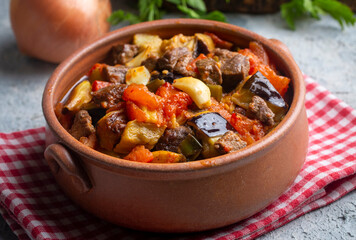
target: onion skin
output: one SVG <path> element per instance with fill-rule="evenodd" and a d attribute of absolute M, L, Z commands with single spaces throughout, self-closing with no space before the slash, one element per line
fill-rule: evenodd
<path fill-rule="evenodd" d="M 50 62 L 57 63 L 62 61 L 80 47 L 96 39 L 109 31 L 110 25 L 107 20 L 111 13 L 111 4 L 109 0 L 11 0 L 10 7 L 10 15 L 12 28 L 20 51 L 27 55 Z"/>

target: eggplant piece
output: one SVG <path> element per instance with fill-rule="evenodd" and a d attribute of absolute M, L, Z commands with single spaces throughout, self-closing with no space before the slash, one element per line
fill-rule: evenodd
<path fill-rule="evenodd" d="M 188 125 L 193 126 L 195 130 L 201 133 L 210 138 L 212 138 L 224 135 L 226 132 L 231 131 L 235 131 L 231 124 L 217 112 L 206 112 L 193 117 L 188 121 Z"/>
<path fill-rule="evenodd" d="M 200 33 L 196 33 L 195 35 L 196 39 L 196 45 L 195 49 L 197 57 L 200 53 L 202 53 L 206 55 L 210 53 L 215 49 L 215 45 L 211 37 L 208 35 Z"/>
<path fill-rule="evenodd" d="M 249 89 L 251 92 L 267 101 L 272 104 L 279 107 L 286 108 L 287 106 L 283 98 L 273 86 L 266 77 L 259 72 L 257 72 L 244 84 L 243 89 Z"/>
<path fill-rule="evenodd" d="M 252 76 L 244 83 L 239 91 L 233 94 L 232 99 L 234 103 L 247 110 L 249 108 L 249 104 L 252 100 L 253 96 L 257 95 L 266 101 L 267 105 L 272 111 L 275 114 L 274 119 L 278 123 L 284 116 L 288 110 L 288 106 L 281 95 L 278 92 L 269 81 L 268 79 L 259 72 L 257 72 Z"/>

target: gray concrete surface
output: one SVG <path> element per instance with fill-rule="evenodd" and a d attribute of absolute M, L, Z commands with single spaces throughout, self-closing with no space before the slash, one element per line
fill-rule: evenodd
<path fill-rule="evenodd" d="M 278 13 L 269 15 L 262 15 L 228 14 L 229 22 L 249 29 L 269 38 L 277 38 L 288 45 L 302 71 L 312 77 L 318 82 L 354 108 L 356 108 L 356 27 L 346 29 L 342 32 L 337 24 L 328 17 L 323 17 L 322 21 L 304 20 L 298 22 L 296 31 L 289 31 Z M 9 132 L 43 126 L 45 122 L 42 115 L 41 104 L 42 91 L 47 80 L 57 65 L 47 63 L 24 56 L 18 51 L 9 20 L 9 1 L 0 1 L 0 97 L 1 103 L 0 110 L 0 132 Z M 356 190 L 333 204 L 305 215 L 280 228 L 273 231 L 259 238 L 263 240 L 280 239 L 339 239 L 343 240 L 356 239 Z M 0 239 L 15 239 L 2 219 L 0 219 Z"/>

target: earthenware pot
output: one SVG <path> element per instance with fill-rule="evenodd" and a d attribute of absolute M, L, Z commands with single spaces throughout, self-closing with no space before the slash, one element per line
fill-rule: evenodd
<path fill-rule="evenodd" d="M 82 48 L 58 66 L 46 85 L 43 95 L 43 111 L 47 122 L 45 158 L 58 184 L 69 197 L 82 208 L 103 219 L 122 226 L 135 229 L 159 232 L 190 232 L 216 228 L 235 223 L 252 215 L 263 209 L 276 199 L 291 185 L 298 174 L 306 157 L 308 141 L 308 127 L 304 104 L 305 88 L 302 74 L 287 48 L 277 40 L 267 39 L 243 28 L 225 23 L 203 20 L 181 19 L 168 19 L 143 23 L 122 28 L 112 32 L 93 43 Z M 286 116 L 278 126 L 261 140 L 237 152 L 209 159 L 191 162 L 170 164 L 151 164 L 129 161 L 106 155 L 85 146 L 70 135 L 61 125 L 55 115 L 54 107 L 77 80 L 88 71 L 93 64 L 104 59 L 113 45 L 130 42 L 134 33 L 149 33 L 158 34 L 164 39 L 179 33 L 187 35 L 205 31 L 214 33 L 226 40 L 231 41 L 242 47 L 247 47 L 250 40 L 260 42 L 283 74 L 291 78 L 290 109 Z"/>

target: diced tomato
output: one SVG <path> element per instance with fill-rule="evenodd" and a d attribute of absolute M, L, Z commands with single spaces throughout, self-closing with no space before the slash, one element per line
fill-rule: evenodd
<path fill-rule="evenodd" d="M 144 111 L 139 108 L 136 104 L 131 101 L 127 101 L 126 104 L 126 109 L 127 115 L 130 121 L 131 120 L 136 120 L 142 122 L 146 121 L 147 119 L 147 117 Z"/>
<path fill-rule="evenodd" d="M 186 68 L 188 71 L 192 71 L 198 73 L 199 73 L 197 68 L 196 66 L 196 62 L 199 60 L 207 58 L 204 54 L 200 54 L 199 56 L 189 63 L 187 64 Z"/>
<path fill-rule="evenodd" d="M 183 92 L 179 92 L 179 93 L 172 95 L 168 100 L 166 105 L 165 103 L 165 114 L 167 115 L 171 115 L 175 114 L 176 116 L 180 115 L 183 110 L 187 110 L 189 104 L 190 105 L 192 103 L 192 99 L 191 98 L 187 93 Z"/>
<path fill-rule="evenodd" d="M 173 87 L 170 83 L 167 82 L 161 86 L 157 91 L 156 94 L 161 97 L 162 97 L 162 104 L 163 116 L 168 124 L 172 121 L 172 119 L 179 115 L 183 113 L 183 111 L 187 110 L 189 105 L 193 102 L 191 98 L 188 94 L 177 89 Z"/>
<path fill-rule="evenodd" d="M 137 104 L 137 105 L 141 105 L 145 106 L 150 109 L 157 109 L 161 106 L 159 97 L 154 94 L 154 93 L 150 92 L 146 86 L 142 84 L 130 84 L 125 90 L 123 94 L 123 100 L 127 101 L 131 101 Z"/>
<path fill-rule="evenodd" d="M 170 83 L 166 82 L 158 88 L 156 92 L 156 94 L 164 99 L 166 99 L 175 94 L 179 93 L 181 91 L 173 87 Z"/>
<path fill-rule="evenodd" d="M 223 40 L 213 33 L 207 32 L 203 33 L 209 36 L 210 36 L 214 43 L 216 47 L 220 48 L 229 49 L 229 51 L 232 47 L 234 45 L 230 42 Z"/>
<path fill-rule="evenodd" d="M 158 126 L 161 126 L 165 124 L 165 122 L 163 116 L 163 111 L 160 109 L 150 110 L 145 106 L 139 106 L 134 103 L 131 101 L 127 101 L 126 104 L 126 110 L 129 120 L 136 120 L 140 122 L 154 123 Z"/>
<path fill-rule="evenodd" d="M 151 152 L 142 145 L 139 145 L 137 146 L 131 150 L 131 151 L 124 159 L 132 161 L 148 163 L 153 161 L 153 157 L 154 159 L 152 152 Z"/>
<path fill-rule="evenodd" d="M 265 50 L 261 44 L 257 42 L 253 41 L 249 43 L 249 48 L 252 52 L 255 56 L 256 55 L 262 64 L 269 65 L 269 58 Z"/>
<path fill-rule="evenodd" d="M 264 130 L 263 125 L 260 121 L 256 120 L 252 120 L 238 113 L 233 113 L 231 117 L 231 121 L 230 122 L 231 124 L 236 130 L 240 135 L 242 139 L 243 140 L 247 142 L 247 144 L 250 144 L 260 139 L 265 135 L 265 131 Z"/>
<path fill-rule="evenodd" d="M 100 89 L 108 86 L 112 84 L 112 83 L 104 81 L 95 80 L 92 84 L 92 91 L 94 92 Z"/>

